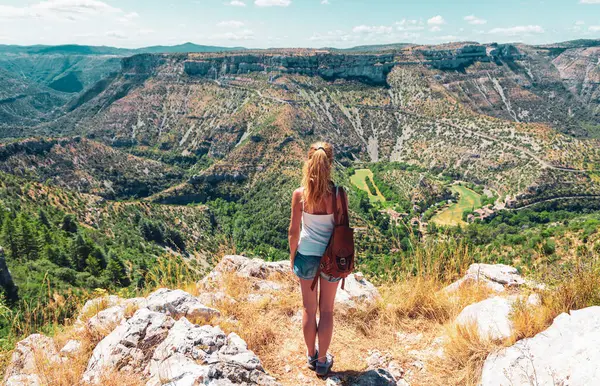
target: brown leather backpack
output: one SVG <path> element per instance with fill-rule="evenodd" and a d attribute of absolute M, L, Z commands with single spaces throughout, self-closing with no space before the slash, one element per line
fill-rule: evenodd
<path fill-rule="evenodd" d="M 354 229 L 349 226 L 349 220 L 347 202 L 345 190 L 334 187 L 332 195 L 335 225 L 326 250 L 321 259 L 320 265 L 311 286 L 311 291 L 315 288 L 321 273 L 322 272 L 334 278 L 342 278 L 342 289 L 344 289 L 345 283 L 345 279 L 354 269 Z M 342 213 L 338 213 L 337 196 L 338 190 L 342 205 Z"/>

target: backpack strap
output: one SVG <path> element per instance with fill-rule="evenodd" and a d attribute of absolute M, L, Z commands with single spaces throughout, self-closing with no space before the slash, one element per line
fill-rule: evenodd
<path fill-rule="evenodd" d="M 311 285 L 311 291 L 314 291 L 321 273 L 321 266 L 319 266 L 319 267 Z"/>
<path fill-rule="evenodd" d="M 332 200 L 334 219 L 335 224 L 338 225 L 339 223 L 339 218 L 337 207 L 337 197 L 338 187 L 334 185 L 334 187 L 332 191 Z"/>
<path fill-rule="evenodd" d="M 334 216 L 334 222 L 337 224 L 335 225 L 339 224 L 337 205 L 337 195 L 339 191 L 339 187 L 338 187 L 334 185 L 334 188 L 332 192 L 332 201 Z M 322 264 L 321 262 L 311 285 L 311 291 L 314 291 L 323 268 Z M 328 242 L 331 242 L 331 238 L 330 241 Z M 329 248 L 329 243 L 328 246 Z M 322 261 L 322 256 L 321 259 Z"/>
<path fill-rule="evenodd" d="M 345 190 L 342 187 L 340 194 L 340 198 L 342 202 L 342 222 L 340 222 L 340 225 L 343 225 L 349 227 L 349 218 L 348 207 L 348 203 Z"/>

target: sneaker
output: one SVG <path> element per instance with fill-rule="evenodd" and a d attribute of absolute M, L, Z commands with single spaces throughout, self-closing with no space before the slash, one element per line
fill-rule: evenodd
<path fill-rule="evenodd" d="M 331 369 L 333 365 L 333 356 L 327 353 L 326 357 L 326 361 L 322 363 L 318 361 L 316 363 L 316 374 L 319 376 L 323 377 L 327 375 Z"/>
<path fill-rule="evenodd" d="M 316 350 L 314 356 L 307 355 L 307 364 L 309 369 L 311 370 L 315 370 L 316 368 L 316 363 L 318 359 L 318 350 Z"/>

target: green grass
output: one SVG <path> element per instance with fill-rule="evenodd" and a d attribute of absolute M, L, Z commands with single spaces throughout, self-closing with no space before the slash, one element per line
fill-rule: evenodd
<path fill-rule="evenodd" d="M 385 197 L 381 193 L 378 188 L 373 179 L 373 172 L 369 169 L 357 169 L 351 179 L 352 184 L 364 191 L 368 193 L 371 202 L 385 202 Z M 376 190 L 377 194 L 373 195 L 370 191 L 366 181 L 367 178 L 369 178 Z"/>
<path fill-rule="evenodd" d="M 432 221 L 439 225 L 446 226 L 457 226 L 466 224 L 463 220 L 463 213 L 466 211 L 476 209 L 481 207 L 481 196 L 477 193 L 463 186 L 455 185 L 451 187 L 451 190 L 460 194 L 458 202 L 451 205 L 432 218 Z"/>

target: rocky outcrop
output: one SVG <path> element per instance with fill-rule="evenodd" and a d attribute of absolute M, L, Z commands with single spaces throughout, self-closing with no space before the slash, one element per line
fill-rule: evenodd
<path fill-rule="evenodd" d="M 356 80 L 373 85 L 387 85 L 387 76 L 395 64 L 393 55 L 344 55 L 338 54 L 292 55 L 243 54 L 204 58 L 200 60 L 189 60 L 184 63 L 184 72 L 191 76 L 200 76 L 215 79 L 227 75 L 240 75 L 252 72 L 279 72 L 312 76 L 319 76 L 326 80 L 331 81 L 338 79 Z"/>
<path fill-rule="evenodd" d="M 485 362 L 483 369 L 481 386 L 521 385 L 563 385 L 580 386 L 597 384 L 600 377 L 600 349 L 600 307 L 591 307 L 558 316 L 549 328 L 532 338 L 521 340 L 511 347 L 490 355 Z"/>
<path fill-rule="evenodd" d="M 199 299 L 181 290 L 160 289 L 148 296 L 140 309 L 130 318 L 126 319 L 96 346 L 83 377 L 83 382 L 100 383 L 104 373 L 112 371 L 123 371 L 136 374 L 142 379 L 147 379 L 147 385 L 188 385 L 222 380 L 228 384 L 259 384 L 264 385 L 275 384 L 274 379 L 266 374 L 259 360 L 247 347 L 244 341 L 235 334 L 225 335 L 218 326 L 192 324 L 188 318 L 204 320 L 219 315 L 217 310 L 203 306 Z M 116 305 L 100 313 L 123 306 Z"/>
<path fill-rule="evenodd" d="M 152 311 L 162 312 L 175 318 L 186 317 L 193 320 L 208 320 L 213 317 L 220 315 L 219 311 L 205 306 L 201 303 L 199 299 L 184 291 L 180 290 L 171 290 L 162 288 L 148 296 L 145 306 Z"/>
<path fill-rule="evenodd" d="M 6 257 L 3 249 L 0 245 L 0 288 L 4 293 L 6 300 L 10 303 L 15 302 L 18 298 L 18 291 L 16 285 L 15 285 L 7 265 L 6 262 Z"/>
<path fill-rule="evenodd" d="M 4 385 L 31 385 L 42 384 L 37 374 L 41 365 L 45 364 L 60 363 L 61 359 L 58 355 L 55 345 L 52 339 L 40 334 L 34 334 L 17 343 L 15 348 L 11 357 L 11 361 L 5 373 L 4 380 Z"/>
<path fill-rule="evenodd" d="M 147 370 L 151 377 L 146 386 L 158 386 L 166 384 L 191 385 L 210 380 L 215 381 L 222 380 L 228 384 L 251 384 L 272 385 L 276 384 L 275 379 L 265 374 L 260 361 L 247 347 L 246 343 L 234 333 L 227 335 L 218 327 L 193 325 L 185 318 L 181 318 L 171 329 L 168 336 L 155 350 Z"/>
<path fill-rule="evenodd" d="M 266 374 L 259 359 L 236 333 L 225 334 L 220 327 L 207 324 L 214 317 L 219 316 L 218 310 L 204 306 L 199 298 L 181 290 L 158 289 L 146 298 L 123 299 L 116 296 L 109 296 L 88 301 L 83 308 L 76 323 L 75 331 L 103 332 L 103 337 L 93 350 L 81 381 L 87 384 L 102 384 L 107 375 L 122 372 L 135 376 L 150 386 L 166 385 L 179 386 L 200 384 L 247 385 L 277 385 L 276 379 Z M 52 338 L 36 334 L 18 343 L 5 376 L 5 385 L 43 385 L 38 376 L 41 364 L 48 365 L 66 363 L 70 359 L 82 354 L 82 342 L 76 339 L 69 340 L 58 353 Z M 248 274 L 261 275 L 247 264 Z"/>
<path fill-rule="evenodd" d="M 234 273 L 242 277 L 249 278 L 266 279 L 275 274 L 285 274 L 290 270 L 289 262 L 284 261 L 274 262 L 266 262 L 263 260 L 257 258 L 251 259 L 243 256 L 231 255 L 226 255 L 207 276 L 204 280 L 218 280 L 225 273 Z"/>
<path fill-rule="evenodd" d="M 463 278 L 462 278 L 445 288 L 446 292 L 451 293 L 457 291 L 462 285 L 471 284 L 476 284 L 483 285 L 495 292 L 500 293 L 504 292 L 507 288 L 517 288 L 525 284 L 525 279 L 519 274 L 517 269 L 508 265 L 500 264 L 493 265 L 487 264 L 472 264 Z"/>
<path fill-rule="evenodd" d="M 83 382 L 99 383 L 104 372 L 119 370 L 140 373 L 148 362 L 154 349 L 165 339 L 174 323 L 173 319 L 167 315 L 144 308 L 138 311 L 128 320 L 120 325 L 97 345 L 94 349 L 83 377 Z"/>
<path fill-rule="evenodd" d="M 279 288 L 277 283 L 267 280 L 273 276 L 290 274 L 290 270 L 289 261 L 267 262 L 257 258 L 251 259 L 241 256 L 237 256 L 229 255 L 224 257 L 221 261 L 201 283 L 202 286 L 218 285 L 224 273 L 233 273 L 241 277 L 248 278 L 253 280 L 253 287 L 260 292 L 269 291 L 275 291 Z M 358 272 L 347 276 L 344 290 L 339 285 L 336 295 L 336 303 L 340 306 L 342 310 L 359 306 L 361 304 L 373 304 L 379 297 L 379 293 L 376 287 L 366 279 L 362 273 Z M 258 294 L 251 294 L 254 297 Z"/>

